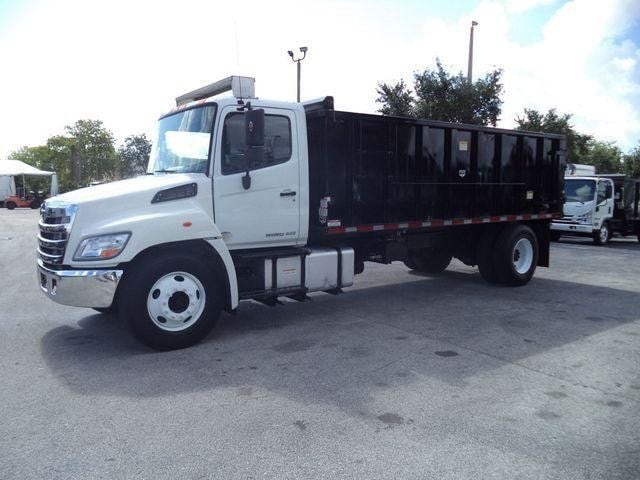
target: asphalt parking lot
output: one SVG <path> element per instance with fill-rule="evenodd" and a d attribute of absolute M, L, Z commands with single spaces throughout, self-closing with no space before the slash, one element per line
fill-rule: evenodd
<path fill-rule="evenodd" d="M 64 307 L 50 302 L 38 290 L 34 268 L 37 211 L 0 209 L 0 366 L 0 479 L 140 478 L 167 479 L 233 478 L 476 479 L 640 479 L 640 244 L 634 239 L 614 239 L 609 247 L 597 247 L 582 239 L 552 244 L 552 268 L 539 270 L 531 283 L 523 288 L 496 288 L 483 282 L 475 269 L 456 263 L 440 277 L 413 275 L 402 265 L 383 266 L 369 264 L 354 286 L 338 297 L 319 293 L 306 303 L 287 302 L 274 308 L 246 301 L 235 315 L 224 315 L 216 331 L 202 344 L 186 350 L 158 354 L 137 343 L 117 319 L 85 309 Z"/>

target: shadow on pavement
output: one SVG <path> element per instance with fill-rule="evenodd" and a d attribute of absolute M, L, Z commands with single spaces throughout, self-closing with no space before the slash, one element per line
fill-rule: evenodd
<path fill-rule="evenodd" d="M 132 338 L 126 325 L 110 316 L 90 315 L 74 325 L 55 328 L 41 338 L 42 354 L 53 375 L 66 387 L 80 394 L 97 394 L 132 397 L 168 395 L 185 392 L 237 388 L 239 397 L 267 391 L 299 402 L 332 404 L 356 413 L 365 407 L 376 390 L 393 388 L 427 378 L 462 386 L 469 377 L 567 344 L 638 319 L 639 295 L 635 292 L 539 278 L 522 288 L 497 288 L 484 283 L 477 274 L 451 271 L 438 278 L 402 277 L 402 283 L 351 290 L 335 297 L 320 293 L 305 303 L 288 302 L 274 308 L 244 301 L 236 315 L 223 314 L 217 329 L 205 342 L 191 349 L 161 353 L 150 351 Z"/>
<path fill-rule="evenodd" d="M 615 237 L 610 240 L 608 244 L 604 246 L 596 246 L 591 239 L 579 237 L 563 237 L 558 241 L 553 243 L 557 244 L 572 245 L 591 246 L 598 249 L 628 250 L 633 251 L 640 252 L 640 242 L 638 242 L 635 236 L 628 236 L 630 237 L 618 238 Z"/>

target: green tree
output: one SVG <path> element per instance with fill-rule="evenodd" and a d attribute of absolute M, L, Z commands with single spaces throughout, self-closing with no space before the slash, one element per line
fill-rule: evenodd
<path fill-rule="evenodd" d="M 113 134 L 105 128 L 100 120 L 80 120 L 72 125 L 66 127 L 66 135 L 58 135 L 49 138 L 45 145 L 32 147 L 23 147 L 11 154 L 10 158 L 23 161 L 38 168 L 57 172 L 60 191 L 65 191 L 85 186 L 94 181 L 112 180 L 118 178 L 118 158 L 114 145 Z"/>
<path fill-rule="evenodd" d="M 381 114 L 389 116 L 401 116 L 410 117 L 414 116 L 414 105 L 415 101 L 411 92 L 406 86 L 403 80 L 394 85 L 379 84 L 377 91 L 379 96 L 376 101 L 383 104 L 379 111 Z"/>
<path fill-rule="evenodd" d="M 620 173 L 623 171 L 622 152 L 613 142 L 608 142 L 593 140 L 591 140 L 588 145 L 588 152 L 586 156 L 581 159 L 581 163 L 596 166 L 596 173 Z"/>
<path fill-rule="evenodd" d="M 623 168 L 625 173 L 630 176 L 636 178 L 640 178 L 640 141 L 638 145 L 623 158 Z"/>
<path fill-rule="evenodd" d="M 99 120 L 78 120 L 72 125 L 66 127 L 67 137 L 69 141 L 71 174 L 76 188 L 86 186 L 93 181 L 108 181 L 116 179 L 118 175 L 118 159 L 114 145 L 114 138 L 112 133 L 103 126 L 103 122 Z"/>
<path fill-rule="evenodd" d="M 453 122 L 496 126 L 501 111 L 503 86 L 501 82 L 502 70 L 498 69 L 488 73 L 471 84 L 461 72 L 455 75 L 446 71 L 438 58 L 435 70 L 427 69 L 423 72 L 414 74 L 414 88 L 412 93 L 402 80 L 393 86 L 383 83 L 378 85 L 376 102 L 381 103 L 380 112 L 385 115 L 406 116 Z"/>
<path fill-rule="evenodd" d="M 139 135 L 132 135 L 125 138 L 124 143 L 119 147 L 118 152 L 120 164 L 120 174 L 121 178 L 128 178 L 143 174 L 146 172 L 148 162 L 151 149 L 151 143 L 144 133 Z"/>
<path fill-rule="evenodd" d="M 523 116 L 516 117 L 517 129 L 522 130 L 540 132 L 562 134 L 567 136 L 567 161 L 573 163 L 586 163 L 590 148 L 590 143 L 594 140 L 591 136 L 578 133 L 570 122 L 572 114 L 558 114 L 556 109 L 549 109 L 545 115 L 534 109 L 526 109 L 525 107 Z"/>

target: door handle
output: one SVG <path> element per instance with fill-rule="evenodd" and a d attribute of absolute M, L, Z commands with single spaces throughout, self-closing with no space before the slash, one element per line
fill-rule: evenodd
<path fill-rule="evenodd" d="M 282 191 L 280 194 L 281 197 L 290 196 L 295 196 L 296 194 L 296 192 L 291 190 L 284 190 L 286 191 Z"/>

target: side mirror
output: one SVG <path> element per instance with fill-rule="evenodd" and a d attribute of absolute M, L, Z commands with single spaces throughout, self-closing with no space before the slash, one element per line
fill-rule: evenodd
<path fill-rule="evenodd" d="M 251 187 L 251 180 L 250 171 L 252 167 L 262 164 L 264 160 L 265 124 L 265 115 L 263 109 L 250 109 L 245 112 L 245 136 L 246 146 L 245 160 L 246 158 L 245 174 L 242 178 L 242 184 L 245 191 Z"/>
<path fill-rule="evenodd" d="M 245 112 L 245 133 L 246 143 L 248 147 L 263 147 L 265 142 L 265 114 L 263 109 L 252 109 Z"/>

